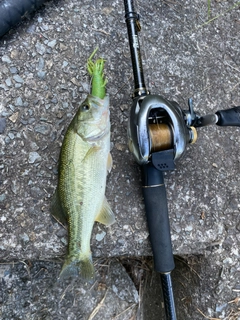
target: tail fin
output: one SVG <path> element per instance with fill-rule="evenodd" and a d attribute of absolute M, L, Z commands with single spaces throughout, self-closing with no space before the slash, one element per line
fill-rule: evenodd
<path fill-rule="evenodd" d="M 60 273 L 59 278 L 61 280 L 72 277 L 76 277 L 76 276 L 80 275 L 81 278 L 90 282 L 92 282 L 93 281 L 95 276 L 95 272 L 93 264 L 91 255 L 87 257 L 87 256 L 79 260 L 75 259 L 74 261 L 72 258 L 67 258 L 64 264 Z"/>

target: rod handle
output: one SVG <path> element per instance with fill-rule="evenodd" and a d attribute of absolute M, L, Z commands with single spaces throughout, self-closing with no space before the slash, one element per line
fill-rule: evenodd
<path fill-rule="evenodd" d="M 217 123 L 216 124 L 220 126 L 240 126 L 240 106 L 232 108 L 229 108 L 231 109 L 217 111 L 216 114 L 217 115 L 219 119 Z"/>
<path fill-rule="evenodd" d="M 175 267 L 172 249 L 169 220 L 167 202 L 166 191 L 164 183 L 163 172 L 158 170 L 150 163 L 149 164 L 142 166 L 142 177 L 143 193 L 145 205 L 145 209 L 151 245 L 152 247 L 155 271 L 159 272 L 164 273 L 172 271 Z"/>

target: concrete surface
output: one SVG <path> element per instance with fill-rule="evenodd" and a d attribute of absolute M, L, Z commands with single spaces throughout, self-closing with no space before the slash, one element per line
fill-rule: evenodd
<path fill-rule="evenodd" d="M 18 28 L 2 38 L 0 46 L 1 65 L 0 79 L 0 261 L 5 263 L 22 260 L 50 260 L 63 257 L 66 251 L 67 232 L 50 217 L 49 205 L 57 180 L 57 161 L 64 133 L 76 110 L 76 103 L 83 100 L 89 89 L 89 80 L 85 68 L 86 60 L 95 47 L 99 45 L 99 53 L 107 60 L 106 73 L 108 80 L 108 92 L 111 98 L 112 150 L 114 165 L 107 184 L 107 195 L 117 219 L 116 223 L 108 228 L 99 224 L 95 225 L 92 238 L 92 249 L 94 258 L 126 256 L 138 257 L 151 255 L 140 186 L 140 172 L 127 148 L 126 130 L 131 101 L 130 95 L 133 85 L 130 56 L 122 1 L 91 1 L 62 0 L 49 2 L 29 20 L 25 20 Z M 211 13 L 206 2 L 198 0 L 181 2 L 154 0 L 150 2 L 138 1 L 137 9 L 141 16 L 142 32 L 140 33 L 146 82 L 152 93 L 161 94 L 170 99 L 174 99 L 186 110 L 188 97 L 193 98 L 196 111 L 205 114 L 240 104 L 240 71 L 239 8 L 234 1 L 211 1 Z M 216 293 L 211 304 L 198 306 L 210 317 L 218 315 L 222 319 L 226 316 L 230 307 L 227 302 L 237 297 L 240 288 L 239 271 L 239 231 L 240 147 L 239 128 L 207 127 L 198 130 L 199 138 L 196 144 L 188 147 L 187 155 L 178 163 L 176 171 L 166 174 L 166 180 L 174 253 L 180 255 L 202 255 L 213 269 L 221 270 L 216 280 L 214 289 Z M 201 319 L 198 313 L 190 319 Z"/>

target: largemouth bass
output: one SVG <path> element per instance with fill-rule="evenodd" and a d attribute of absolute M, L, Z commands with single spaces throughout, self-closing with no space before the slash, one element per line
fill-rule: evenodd
<path fill-rule="evenodd" d="M 80 106 L 76 114 L 68 128 L 63 142 L 60 155 L 58 185 L 52 203 L 52 214 L 62 223 L 68 225 L 69 240 L 68 243 L 68 253 L 59 278 L 63 278 L 80 274 L 84 279 L 89 280 L 94 278 L 94 269 L 90 246 L 91 235 L 94 221 L 100 222 L 106 225 L 112 224 L 115 219 L 112 211 L 105 197 L 106 177 L 112 166 L 112 159 L 110 153 L 110 130 L 109 107 L 109 96 L 104 93 L 104 98 L 90 94 Z M 93 54 L 88 61 L 88 69 L 96 67 L 103 77 L 102 71 L 104 64 L 103 59 L 98 59 L 94 64 L 91 59 Z M 104 87 L 107 81 L 103 79 Z M 91 74 L 94 79 L 94 72 Z"/>

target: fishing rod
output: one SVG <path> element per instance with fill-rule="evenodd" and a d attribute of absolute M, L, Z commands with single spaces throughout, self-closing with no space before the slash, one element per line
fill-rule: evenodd
<path fill-rule="evenodd" d="M 171 272 L 175 267 L 171 239 L 167 200 L 163 171 L 175 170 L 175 164 L 185 152 L 187 145 L 195 143 L 197 139 L 197 132 L 196 128 L 215 124 L 219 126 L 240 126 L 240 106 L 225 110 L 218 111 L 214 114 L 200 116 L 194 111 L 192 99 L 188 100 L 188 110 L 184 110 L 174 101 L 170 101 L 160 95 L 150 94 L 145 85 L 139 39 L 138 34 L 140 30 L 139 14 L 135 11 L 133 0 L 124 0 L 125 16 L 128 34 L 134 80 L 134 89 L 132 97 L 133 98 L 128 127 L 128 137 L 129 149 L 133 154 L 136 161 L 141 166 L 142 178 L 142 187 L 147 221 L 154 262 L 155 271 L 160 272 L 166 318 L 168 320 L 177 320 L 171 277 Z"/>

